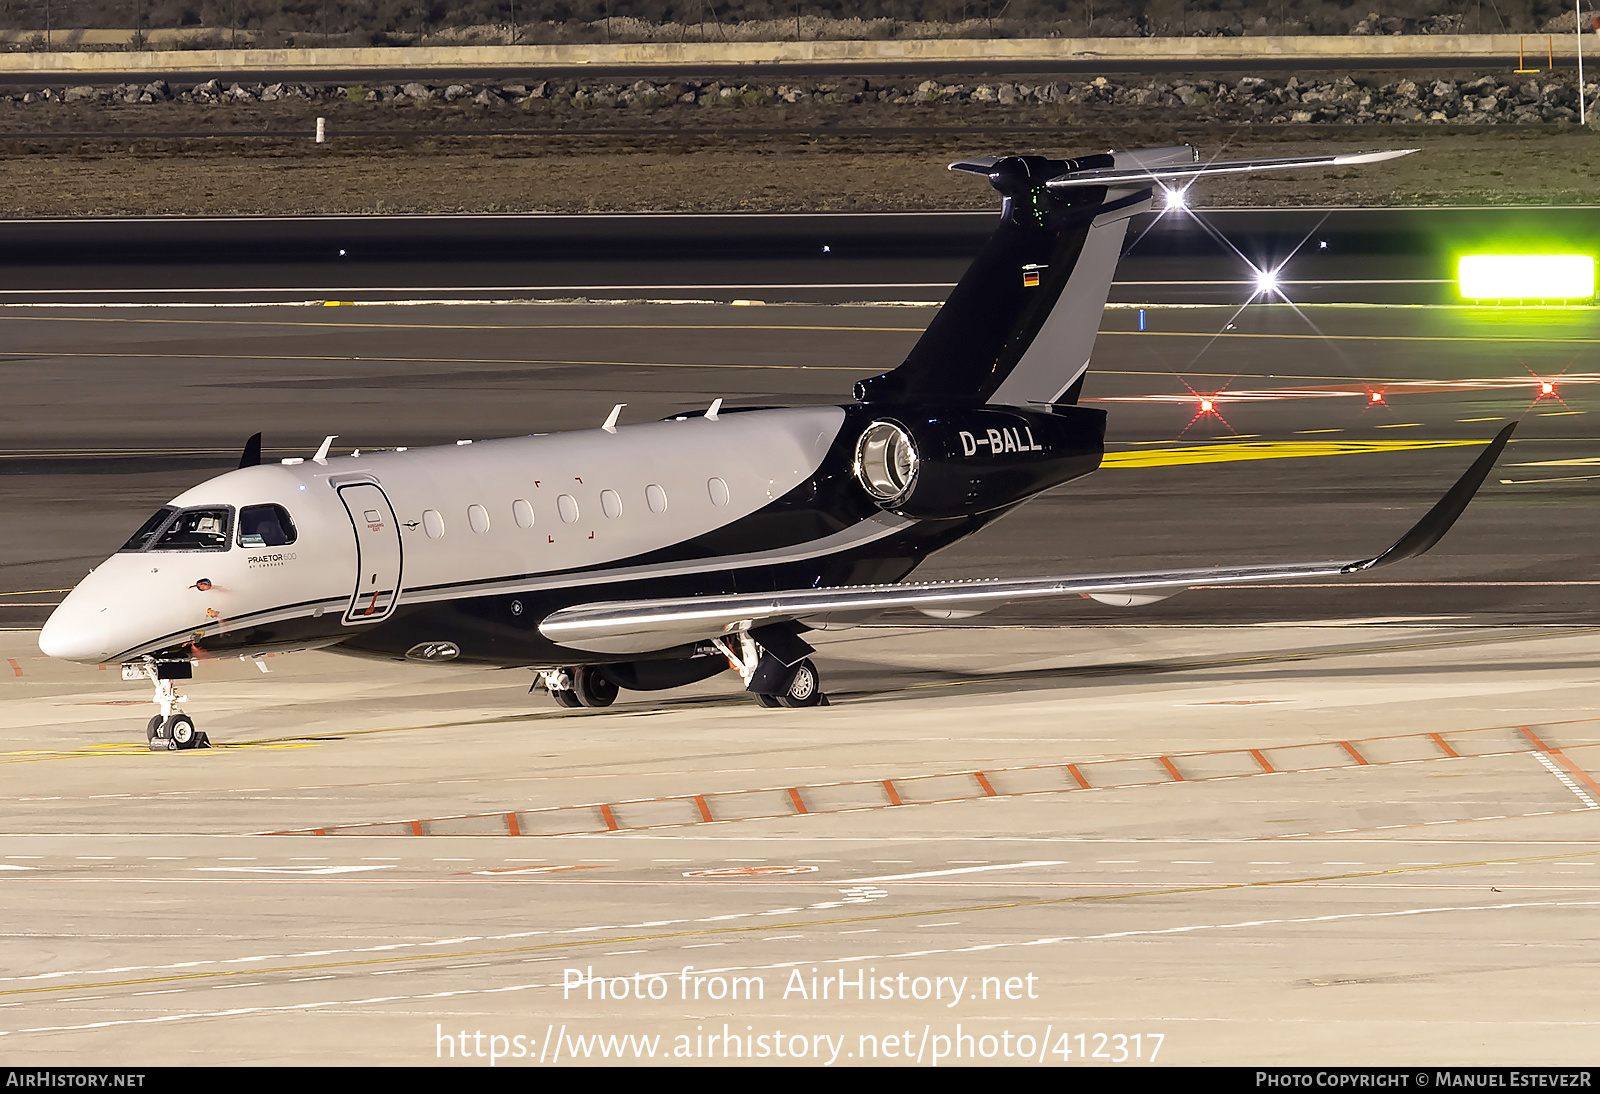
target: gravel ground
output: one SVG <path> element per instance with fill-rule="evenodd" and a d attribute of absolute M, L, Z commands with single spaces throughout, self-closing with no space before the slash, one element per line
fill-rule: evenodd
<path fill-rule="evenodd" d="M 979 182 L 947 172 L 944 164 L 961 155 L 1019 152 L 1071 155 L 1111 148 L 1193 143 L 1207 156 L 1290 155 L 1335 149 L 1419 148 L 1415 156 L 1366 168 L 1209 180 L 1200 200 L 1217 205 L 1587 204 L 1596 201 L 1600 143 L 1592 131 L 1568 125 L 1427 126 L 1218 124 L 1199 110 L 1148 112 L 939 104 L 775 105 L 744 109 L 494 111 L 468 107 L 384 109 L 356 103 L 172 104 L 0 103 L 0 155 L 8 182 L 0 207 L 7 217 L 580 211 L 913 210 L 991 207 L 995 196 Z M 329 142 L 318 147 L 311 139 L 318 113 L 328 117 Z"/>

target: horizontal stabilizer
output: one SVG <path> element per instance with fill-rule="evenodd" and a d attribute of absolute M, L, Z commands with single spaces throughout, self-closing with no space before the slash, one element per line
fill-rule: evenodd
<path fill-rule="evenodd" d="M 601 653 L 637 653 L 660 649 L 783 621 L 816 622 L 838 614 L 882 611 L 897 608 L 982 610 L 1008 601 L 1074 595 L 1133 605 L 1198 586 L 1237 585 L 1350 574 L 1422 554 L 1439 541 L 1465 509 L 1508 442 L 1516 425 L 1506 425 L 1444 496 L 1403 536 L 1382 553 L 1360 560 L 1230 566 L 1062 577 L 915 582 L 577 605 L 552 612 L 538 627 L 544 637 L 571 648 Z"/>
<path fill-rule="evenodd" d="M 1093 168 L 1065 173 L 1049 180 L 1046 185 L 1052 190 L 1161 182 L 1184 182 L 1197 177 L 1303 168 L 1342 166 L 1380 162 L 1409 154 L 1418 149 L 1405 149 L 1353 154 L 1334 154 L 1299 157 L 1281 157 L 1202 163 L 1186 163 L 1167 166 L 1148 166 Z M 967 169 L 953 164 L 951 169 Z"/>
<path fill-rule="evenodd" d="M 983 156 L 979 157 L 970 157 L 949 165 L 948 170 L 987 176 L 999 161 L 1001 157 L 991 156 Z"/>

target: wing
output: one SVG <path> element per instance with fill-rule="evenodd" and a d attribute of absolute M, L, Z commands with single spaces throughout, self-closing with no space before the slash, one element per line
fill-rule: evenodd
<path fill-rule="evenodd" d="M 1157 181 L 1182 183 L 1197 177 L 1204 176 L 1325 166 L 1329 167 L 1377 162 L 1397 158 L 1418 150 L 1408 149 L 1355 154 L 1334 154 L 1300 157 L 1286 157 L 1203 163 L 1188 163 L 1166 166 L 1100 168 L 1069 172 L 1052 179 L 1046 185 L 1051 189 L 1138 183 Z M 970 170 L 962 165 L 952 165 L 953 169 Z"/>
<path fill-rule="evenodd" d="M 570 648 L 608 654 L 643 653 L 776 623 L 826 620 L 830 616 L 856 617 L 898 607 L 955 613 L 985 609 L 1004 602 L 1079 594 L 1127 604 L 1158 599 L 1197 585 L 1246 584 L 1351 574 L 1420 555 L 1438 542 L 1466 508 L 1508 442 L 1516 424 L 1506 425 L 1444 496 L 1409 531 L 1380 554 L 1357 560 L 1213 567 L 1059 577 L 921 582 L 587 604 L 560 609 L 544 619 L 538 628 L 545 637 Z"/>

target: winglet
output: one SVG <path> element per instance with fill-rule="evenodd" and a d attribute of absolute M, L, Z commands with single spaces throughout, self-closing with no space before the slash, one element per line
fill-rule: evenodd
<path fill-rule="evenodd" d="M 262 433 L 257 432 L 248 439 L 244 447 L 237 468 L 245 468 L 260 465 L 262 461 L 261 456 Z"/>
<path fill-rule="evenodd" d="M 1384 552 L 1372 558 L 1349 564 L 1340 572 L 1353 573 L 1418 556 L 1432 548 L 1449 530 L 1473 498 L 1508 442 L 1518 423 L 1514 421 L 1504 427 L 1448 492 L 1406 533 Z"/>

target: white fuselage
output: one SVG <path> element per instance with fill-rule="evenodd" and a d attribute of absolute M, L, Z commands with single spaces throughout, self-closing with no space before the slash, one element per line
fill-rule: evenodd
<path fill-rule="evenodd" d="M 247 506 L 280 505 L 293 521 L 294 542 L 273 546 L 246 546 L 235 523 L 225 549 L 120 551 L 90 573 L 52 615 L 39 640 L 45 653 L 83 662 L 126 661 L 252 628 L 269 637 L 241 653 L 334 644 L 387 619 L 397 608 L 455 598 L 586 584 L 585 572 L 607 566 L 610 581 L 706 567 L 704 558 L 638 568 L 612 564 L 697 539 L 749 516 L 800 485 L 818 470 L 846 418 L 842 408 L 832 406 L 691 417 L 633 426 L 253 466 L 220 475 L 176 497 L 169 505 L 186 512 L 201 507 L 224 508 L 236 518 Z M 881 536 L 897 523 L 869 520 L 860 535 Z M 834 550 L 835 543 L 818 541 L 815 551 Z"/>

